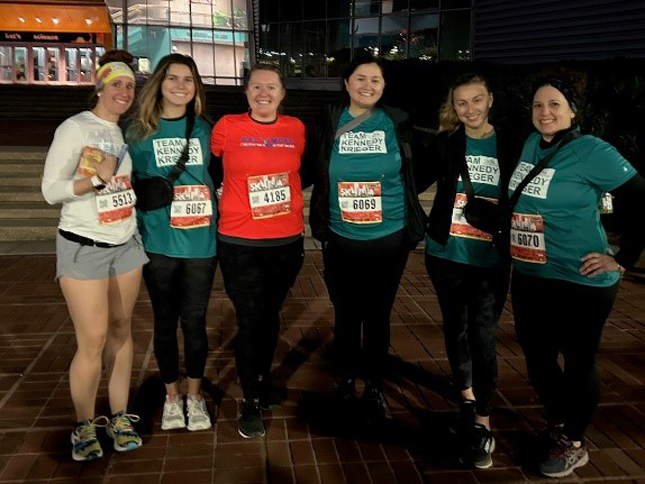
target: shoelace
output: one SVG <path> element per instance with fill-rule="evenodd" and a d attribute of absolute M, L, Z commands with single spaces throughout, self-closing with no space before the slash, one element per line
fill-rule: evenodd
<path fill-rule="evenodd" d="M 133 431 L 132 422 L 137 423 L 140 419 L 139 415 L 133 414 L 122 413 L 114 417 L 112 426 L 114 427 L 117 432 L 128 431 Z"/>
<path fill-rule="evenodd" d="M 565 457 L 571 454 L 577 450 L 573 445 L 573 443 L 566 437 L 561 435 L 557 440 L 555 446 L 551 450 L 549 454 L 551 458 Z"/>
<path fill-rule="evenodd" d="M 85 441 L 91 438 L 96 438 L 96 427 L 103 428 L 107 427 L 109 420 L 107 416 L 101 415 L 91 420 L 86 421 L 89 423 L 77 427 L 78 432 L 77 435 L 80 441 Z"/>

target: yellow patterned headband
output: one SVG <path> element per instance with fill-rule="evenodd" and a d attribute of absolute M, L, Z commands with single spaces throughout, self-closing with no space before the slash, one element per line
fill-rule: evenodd
<path fill-rule="evenodd" d="M 98 71 L 96 77 L 97 81 L 96 90 L 101 90 L 104 86 L 117 77 L 124 76 L 131 78 L 134 82 L 136 76 L 128 65 L 122 62 L 109 62 L 101 67 Z"/>

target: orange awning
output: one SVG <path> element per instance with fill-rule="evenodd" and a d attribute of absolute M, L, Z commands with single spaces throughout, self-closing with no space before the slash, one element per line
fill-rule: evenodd
<path fill-rule="evenodd" d="M 99 6 L 79 5 L 64 5 L 58 4 L 52 5 L 34 4 L 0 3 L 0 30 L 9 31 L 75 32 L 84 33 L 111 33 L 108 9 L 106 5 Z"/>

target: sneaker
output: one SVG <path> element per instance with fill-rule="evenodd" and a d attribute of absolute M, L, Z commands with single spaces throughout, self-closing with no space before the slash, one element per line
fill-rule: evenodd
<path fill-rule="evenodd" d="M 210 429 L 212 425 L 210 417 L 207 409 L 205 400 L 203 398 L 198 400 L 189 396 L 187 399 L 187 407 L 188 423 L 187 427 L 189 431 L 194 431 Z"/>
<path fill-rule="evenodd" d="M 459 410 L 456 421 L 448 428 L 450 432 L 455 435 L 459 435 L 466 439 L 472 430 L 475 423 L 476 407 L 475 400 L 464 399 L 460 403 Z"/>
<path fill-rule="evenodd" d="M 248 401 L 246 400 L 242 400 L 240 415 L 238 421 L 238 431 L 241 436 L 245 438 L 253 438 L 265 436 L 265 428 L 263 422 L 262 413 L 257 399 Z"/>
<path fill-rule="evenodd" d="M 475 467 L 481 469 L 485 469 L 492 466 L 492 454 L 495 448 L 495 440 L 491 431 L 487 429 L 484 425 L 475 423 L 472 428 L 469 434 L 469 444 L 465 453 L 460 460 L 464 463 L 471 464 Z"/>
<path fill-rule="evenodd" d="M 103 452 L 97 437 L 96 432 L 96 427 L 106 427 L 109 420 L 104 416 L 100 416 L 90 420 L 85 420 L 75 428 L 71 435 L 71 443 L 73 444 L 72 453 L 73 460 L 78 461 L 88 461 L 102 457 Z"/>
<path fill-rule="evenodd" d="M 368 419 L 371 417 L 377 420 L 388 420 L 393 418 L 386 401 L 379 386 L 369 382 L 367 382 L 361 398 L 369 407 Z"/>
<path fill-rule="evenodd" d="M 575 447 L 573 443 L 569 438 L 562 434 L 558 440 L 554 442 L 550 449 L 546 460 L 540 464 L 540 472 L 547 477 L 564 477 L 570 475 L 574 469 L 583 466 L 588 463 L 589 458 L 587 450 L 583 442 L 580 447 Z"/>
<path fill-rule="evenodd" d="M 353 401 L 357 400 L 355 384 L 355 378 L 346 378 L 341 380 L 337 383 L 337 387 L 335 393 L 336 399 L 345 402 Z"/>
<path fill-rule="evenodd" d="M 161 428 L 165 430 L 181 429 L 186 427 L 186 424 L 183 409 L 183 401 L 181 397 L 179 397 L 175 400 L 171 402 L 166 395 L 166 400 L 164 404 Z"/>
<path fill-rule="evenodd" d="M 139 419 L 138 415 L 128 414 L 124 411 L 121 411 L 111 419 L 107 428 L 107 435 L 112 438 L 114 442 L 114 448 L 116 451 L 123 452 L 133 450 L 141 446 L 142 444 L 142 439 L 132 426 L 132 422 L 137 423 Z"/>

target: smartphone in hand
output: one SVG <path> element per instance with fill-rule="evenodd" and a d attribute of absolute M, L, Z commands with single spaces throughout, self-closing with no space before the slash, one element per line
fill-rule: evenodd
<path fill-rule="evenodd" d="M 118 153 L 114 173 L 115 174 L 118 172 L 119 168 L 127 153 L 128 148 L 128 144 L 123 144 L 120 149 Z"/>

